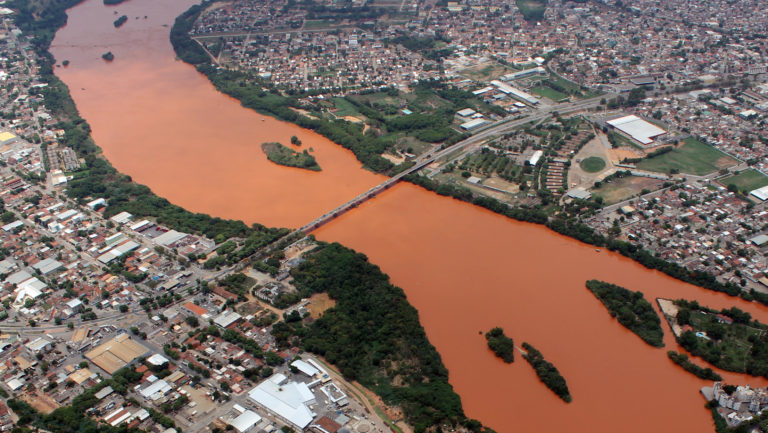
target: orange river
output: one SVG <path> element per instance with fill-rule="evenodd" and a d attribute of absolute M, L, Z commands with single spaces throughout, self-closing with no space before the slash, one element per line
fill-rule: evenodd
<path fill-rule="evenodd" d="M 440 352 L 467 414 L 500 432 L 594 432 L 599 433 L 706 432 L 715 430 L 698 389 L 706 384 L 668 361 L 665 349 L 679 349 L 665 324 L 667 348 L 653 349 L 617 323 L 584 287 L 585 280 L 595 278 L 643 291 L 651 302 L 657 297 L 696 299 L 711 307 L 737 306 L 768 322 L 768 309 L 680 282 L 607 251 L 597 252 L 594 248 L 535 225 L 513 221 L 473 206 L 403 183 L 314 232 L 319 239 L 340 242 L 366 254 L 401 286 L 417 309 L 430 339 Z M 114 7 L 104 6 L 101 0 L 90 0 L 70 10 L 69 24 L 57 33 L 52 49 L 58 63 L 69 59 L 69 67 L 57 67 L 56 72 L 68 85 L 82 115 L 90 122 L 96 142 L 114 166 L 173 202 L 194 211 L 269 225 L 299 227 L 384 179 L 362 169 L 351 153 L 311 132 L 240 107 L 238 102 L 217 92 L 208 81 L 189 66 L 175 59 L 167 36 L 174 18 L 193 4 L 194 0 L 132 0 Z M 509 366 L 491 355 L 480 332 L 500 325 L 519 343 L 530 342 L 557 366 L 568 382 L 574 402 L 565 404 L 539 382 L 530 366 L 520 359 Z M 266 160 L 258 145 L 269 140 L 288 144 L 291 134 L 300 137 L 304 148 L 312 148 L 323 171 L 318 173 L 277 166 Z M 767 380 L 720 372 L 732 383 L 767 386 Z M 121 14 L 129 15 L 128 23 L 116 30 L 112 23 Z M 100 58 L 108 50 L 116 55 L 111 64 Z"/>

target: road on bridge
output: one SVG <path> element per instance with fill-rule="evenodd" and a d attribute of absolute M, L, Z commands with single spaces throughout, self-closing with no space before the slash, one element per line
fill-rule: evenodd
<path fill-rule="evenodd" d="M 406 176 L 417 172 L 436 161 L 471 145 L 480 143 L 489 138 L 510 131 L 527 123 L 541 120 L 550 116 L 554 113 L 565 114 L 592 108 L 598 106 L 603 98 L 609 98 L 615 95 L 602 95 L 597 97 L 580 101 L 557 104 L 537 111 L 528 116 L 517 119 L 505 119 L 495 122 L 468 138 L 451 146 L 445 148 L 436 153 L 430 153 L 416 158 L 413 166 L 375 186 L 354 198 L 310 222 L 298 229 L 294 233 L 302 232 L 309 233 L 322 225 L 370 199 L 398 182 Z"/>

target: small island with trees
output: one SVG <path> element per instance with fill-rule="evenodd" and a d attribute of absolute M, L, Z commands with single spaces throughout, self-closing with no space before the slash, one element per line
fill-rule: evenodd
<path fill-rule="evenodd" d="M 649 302 L 645 299 L 642 292 L 634 292 L 620 286 L 596 280 L 590 280 L 586 282 L 586 287 L 603 303 L 610 313 L 614 317 L 624 326 L 637 335 L 648 344 L 655 347 L 664 347 L 663 332 L 660 319 Z"/>
<path fill-rule="evenodd" d="M 297 152 L 277 142 L 266 142 L 261 145 L 262 149 L 270 161 L 280 165 L 305 169 L 315 171 L 321 171 L 321 168 L 314 157 L 306 150 L 301 152 Z"/>
<path fill-rule="evenodd" d="M 102 55 L 102 58 L 107 61 L 113 61 L 115 57 L 113 53 L 110 50 Z"/>
<path fill-rule="evenodd" d="M 116 5 L 120 4 L 126 0 L 103 0 L 104 5 Z"/>
<path fill-rule="evenodd" d="M 118 19 L 114 21 L 113 25 L 117 28 L 123 25 L 128 19 L 127 15 L 123 15 L 118 18 Z"/>
<path fill-rule="evenodd" d="M 502 359 L 506 363 L 510 363 L 514 362 L 514 351 L 515 349 L 513 339 L 505 335 L 503 329 L 499 327 L 495 327 L 485 334 L 488 346 L 494 353 L 498 357 Z"/>
<path fill-rule="evenodd" d="M 522 356 L 534 369 L 537 375 L 542 382 L 559 397 L 569 404 L 572 400 L 566 381 L 553 364 L 545 360 L 541 352 L 528 343 L 524 342 L 522 346 L 527 353 Z"/>

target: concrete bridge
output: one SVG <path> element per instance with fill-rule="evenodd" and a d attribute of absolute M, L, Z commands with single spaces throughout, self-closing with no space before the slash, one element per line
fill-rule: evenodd
<path fill-rule="evenodd" d="M 427 166 L 440 159 L 474 144 L 478 144 L 493 136 L 504 133 L 530 122 L 541 120 L 550 116 L 554 111 L 563 114 L 588 109 L 599 105 L 601 99 L 612 95 L 603 95 L 603 96 L 580 101 L 563 103 L 551 106 L 545 109 L 541 109 L 530 115 L 519 119 L 506 119 L 496 122 L 481 130 L 465 140 L 434 153 L 427 154 L 416 159 L 413 166 L 375 186 L 354 198 L 310 222 L 298 229 L 294 233 L 302 232 L 307 234 L 348 211 L 371 199 L 392 186 L 408 175 L 417 172 Z"/>

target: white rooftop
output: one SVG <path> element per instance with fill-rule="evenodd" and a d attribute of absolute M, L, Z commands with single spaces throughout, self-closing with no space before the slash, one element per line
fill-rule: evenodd
<path fill-rule="evenodd" d="M 231 420 L 228 424 L 235 428 L 238 432 L 243 433 L 248 431 L 263 419 L 257 414 L 250 410 L 246 410 L 237 417 Z"/>
<path fill-rule="evenodd" d="M 665 134 L 665 130 L 653 124 L 642 119 L 635 115 L 630 115 L 606 121 L 608 124 L 623 132 L 639 142 L 645 145 L 653 143 L 655 137 Z"/>
<path fill-rule="evenodd" d="M 163 356 L 159 354 L 155 353 L 146 360 L 151 364 L 156 366 L 160 366 L 166 363 L 169 363 L 169 360 Z"/>
<path fill-rule="evenodd" d="M 314 396 L 305 383 L 298 383 L 294 382 L 282 383 L 286 377 L 280 374 L 276 374 L 261 383 L 249 392 L 249 397 L 257 404 L 272 412 L 300 429 L 304 429 L 313 419 L 315 415 L 309 408 L 308 404 L 314 401 Z"/>

